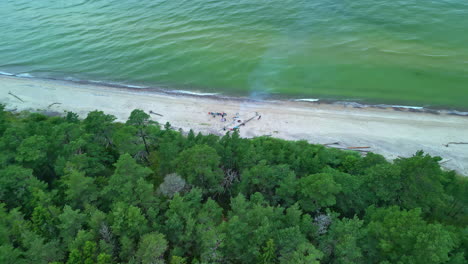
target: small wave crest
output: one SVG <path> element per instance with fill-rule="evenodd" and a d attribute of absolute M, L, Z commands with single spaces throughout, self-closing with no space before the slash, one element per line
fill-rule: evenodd
<path fill-rule="evenodd" d="M 432 57 L 449 57 L 449 55 L 443 54 L 421 54 L 421 56 Z"/>
<path fill-rule="evenodd" d="M 375 106 L 382 107 L 390 107 L 397 108 L 408 109 L 421 110 L 425 108 L 423 107 L 417 106 L 413 106 L 397 105 L 390 105 L 380 104 Z"/>
<path fill-rule="evenodd" d="M 0 75 L 10 76 L 14 76 L 16 75 L 11 73 L 0 71 Z"/>
<path fill-rule="evenodd" d="M 402 54 L 406 54 L 406 52 L 404 52 L 393 50 L 383 49 L 385 50 L 380 50 L 385 53 Z"/>
<path fill-rule="evenodd" d="M 166 92 L 178 94 L 194 95 L 197 96 L 215 96 L 220 94 L 218 93 L 208 93 L 198 92 L 183 90 L 165 90 Z"/>
<path fill-rule="evenodd" d="M 93 84 L 99 84 L 108 86 L 119 87 L 131 88 L 142 89 L 149 88 L 145 86 L 141 86 L 135 85 L 125 84 L 113 82 L 109 82 L 93 80 L 89 80 L 85 82 L 87 82 Z"/>
<path fill-rule="evenodd" d="M 300 99 L 295 99 L 292 101 L 303 102 L 315 102 L 319 101 L 319 99 L 311 98 L 304 98 Z"/>
<path fill-rule="evenodd" d="M 34 76 L 28 73 L 21 73 L 14 76 L 25 78 L 33 78 Z"/>
<path fill-rule="evenodd" d="M 0 71 L 0 75 L 10 76 L 14 76 L 16 75 L 11 73 Z"/>
<path fill-rule="evenodd" d="M 133 85 L 123 85 L 126 87 L 130 88 L 134 88 L 143 89 L 148 87 Z"/>

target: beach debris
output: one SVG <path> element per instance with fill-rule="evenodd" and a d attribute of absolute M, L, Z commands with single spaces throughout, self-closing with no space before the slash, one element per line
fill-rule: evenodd
<path fill-rule="evenodd" d="M 334 145 L 338 145 L 341 143 L 337 142 L 333 142 L 331 143 L 322 144 L 325 146 Z"/>
<path fill-rule="evenodd" d="M 157 115 L 163 117 L 163 115 L 152 111 L 151 109 L 149 112 L 151 114 Z"/>
<path fill-rule="evenodd" d="M 439 164 L 443 164 L 448 162 L 452 160 L 453 159 L 445 159 L 447 160 L 440 161 Z"/>
<path fill-rule="evenodd" d="M 47 107 L 49 108 L 53 106 L 54 105 L 59 105 L 62 103 L 56 102 L 55 102 L 51 104 Z"/>
<path fill-rule="evenodd" d="M 244 125 L 252 120 L 256 117 L 258 116 L 253 116 L 253 117 L 243 122 L 244 123 L 240 124 L 246 126 Z"/>
<path fill-rule="evenodd" d="M 23 100 L 19 97 L 14 94 L 10 91 L 9 90 L 8 94 L 14 97 L 22 102 L 24 102 L 24 100 Z"/>
<path fill-rule="evenodd" d="M 228 124 L 224 125 L 219 131 L 225 131 L 227 130 L 231 131 L 235 131 L 239 130 L 241 126 L 245 126 L 247 123 L 256 118 L 259 119 L 260 115 L 258 112 L 255 112 L 255 115 L 252 117 L 244 121 L 240 119 L 240 117 L 239 113 L 236 113 L 233 117 L 233 121 L 232 121 Z M 208 113 L 214 116 L 212 117 L 217 117 L 215 116 L 220 115 L 222 116 L 221 121 L 224 122 L 226 121 L 226 118 L 223 117 L 227 115 L 227 114 L 223 112 L 224 113 L 216 113 L 210 112 Z M 234 127 L 230 128 L 228 128 L 232 125 L 234 125 Z"/>
<path fill-rule="evenodd" d="M 343 147 L 337 146 L 329 145 L 329 147 L 337 149 L 346 150 L 361 152 L 365 153 L 370 152 L 370 150 L 362 149 L 363 147 Z M 365 148 L 371 148 L 369 147 L 364 147 Z"/>
<path fill-rule="evenodd" d="M 240 124 L 230 129 L 232 131 L 239 129 L 240 126 L 245 126 L 246 124 L 258 116 L 256 115 L 243 122 L 241 120 L 237 120 L 238 124 L 239 122 Z"/>
<path fill-rule="evenodd" d="M 443 145 L 447 147 L 451 144 L 468 144 L 468 142 L 449 142 L 446 144 Z"/>

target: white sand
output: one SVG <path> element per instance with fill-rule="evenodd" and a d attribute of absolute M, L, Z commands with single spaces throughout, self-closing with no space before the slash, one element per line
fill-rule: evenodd
<path fill-rule="evenodd" d="M 119 121 L 125 121 L 132 110 L 136 108 L 161 114 L 164 116 L 151 115 L 152 119 L 163 124 L 168 121 L 175 127 L 187 131 L 191 128 L 196 132 L 221 134 L 223 125 L 219 118 L 213 119 L 207 112 L 227 112 L 229 121 L 237 111 L 244 121 L 258 113 L 262 116 L 261 120 L 254 119 L 239 131 L 242 137 L 252 137 L 266 135 L 291 140 L 299 140 L 304 139 L 312 143 L 324 144 L 334 142 L 340 142 L 339 148 L 369 146 L 370 151 L 384 155 L 388 159 L 411 156 L 418 150 L 423 150 L 432 155 L 442 156 L 443 160 L 442 165 L 448 169 L 453 169 L 464 175 L 468 175 L 468 145 L 455 145 L 443 146 L 449 142 L 468 142 L 468 117 L 422 113 L 373 108 L 355 108 L 338 105 L 283 101 L 275 102 L 258 102 L 229 99 L 204 98 L 185 95 L 175 95 L 151 92 L 145 92 L 94 85 L 84 85 L 70 82 L 0 76 L 0 102 L 7 105 L 7 109 L 26 110 L 44 109 L 61 112 L 66 110 L 75 112 L 84 118 L 88 112 L 97 109 L 116 116 Z M 8 94 L 10 92 L 21 98 L 23 102 Z M 56 102 L 61 103 L 48 107 L 49 105 Z"/>

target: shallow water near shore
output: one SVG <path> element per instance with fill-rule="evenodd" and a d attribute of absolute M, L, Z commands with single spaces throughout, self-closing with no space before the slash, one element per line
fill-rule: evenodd
<path fill-rule="evenodd" d="M 398 104 L 442 108 L 468 109 L 468 2 L 464 0 L 431 1 L 413 0 L 398 1 L 366 0 L 351 1 L 261 0 L 218 1 L 184 0 L 165 1 L 55 0 L 5 0 L 0 5 L 0 27 L 2 31 L 0 39 L 0 72 L 15 74 L 19 76 L 91 81 L 132 85 L 136 89 L 143 87 L 157 87 L 203 93 L 248 96 L 254 98 L 278 97 L 345 100 L 366 103 Z"/>

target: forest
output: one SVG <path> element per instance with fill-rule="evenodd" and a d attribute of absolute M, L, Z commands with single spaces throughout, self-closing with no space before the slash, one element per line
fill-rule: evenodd
<path fill-rule="evenodd" d="M 236 131 L 221 137 L 174 130 L 169 123 L 159 124 L 141 110 L 134 110 L 125 123 L 115 122 L 116 118 L 99 111 L 92 111 L 83 119 L 71 111 L 57 117 L 28 112 L 15 113 L 6 111 L 0 104 L 0 264 L 43 263 L 82 264 L 139 263 L 145 264 L 236 263 L 270 264 L 341 263 L 421 264 L 440 263 L 464 264 L 468 258 L 468 182 L 466 177 L 440 168 L 440 157 L 432 157 L 420 151 L 410 157 L 387 161 L 383 156 L 371 153 L 363 156 L 357 152 L 334 149 L 301 141 L 287 141 L 269 137 L 241 138 Z"/>

